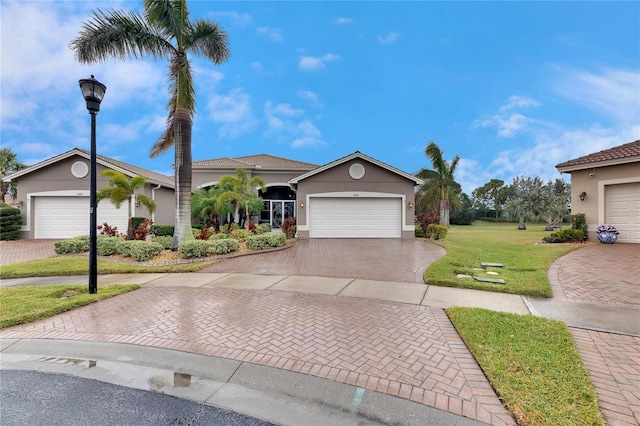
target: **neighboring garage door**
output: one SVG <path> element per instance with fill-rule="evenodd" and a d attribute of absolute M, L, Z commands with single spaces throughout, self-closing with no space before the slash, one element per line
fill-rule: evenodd
<path fill-rule="evenodd" d="M 309 211 L 310 216 L 309 231 L 310 238 L 401 238 L 401 200 L 397 198 L 315 198 L 311 197 Z"/>
<path fill-rule="evenodd" d="M 605 195 L 605 201 L 606 205 L 605 212 L 605 221 L 606 223 L 615 225 L 619 233 L 617 241 L 621 242 L 636 243 L 640 243 L 640 183 L 631 183 L 627 184 L 622 184 L 606 186 Z"/>
<path fill-rule="evenodd" d="M 89 234 L 89 197 L 82 197 L 34 197 L 35 203 L 35 238 L 41 239 L 54 238 L 68 238 L 76 236 Z M 128 220 L 127 206 L 124 202 L 119 210 L 108 200 L 103 200 L 98 204 L 97 213 L 98 226 L 105 222 L 112 226 L 117 226 L 119 232 L 126 233 Z"/>

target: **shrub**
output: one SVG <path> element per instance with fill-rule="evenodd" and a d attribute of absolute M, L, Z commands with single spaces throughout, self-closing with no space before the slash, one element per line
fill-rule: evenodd
<path fill-rule="evenodd" d="M 586 219 L 586 215 L 584 213 L 580 213 L 578 214 L 572 215 L 570 216 L 571 224 L 571 228 L 574 229 L 578 230 L 582 230 L 584 234 L 584 238 L 588 236 L 588 227 Z"/>
<path fill-rule="evenodd" d="M 257 234 L 267 233 L 272 231 L 272 228 L 270 224 L 268 223 L 262 223 L 257 226 Z"/>
<path fill-rule="evenodd" d="M 228 239 L 231 237 L 226 233 L 216 233 L 218 234 L 214 234 L 209 237 L 209 240 L 215 240 Z"/>
<path fill-rule="evenodd" d="M 437 224 L 439 221 L 439 214 L 436 212 L 430 212 L 428 213 L 419 213 L 417 216 L 417 222 L 420 226 L 426 236 L 428 236 L 428 226 L 432 224 Z"/>
<path fill-rule="evenodd" d="M 135 229 L 139 227 L 147 218 L 143 217 L 133 217 L 131 218 L 132 224 L 132 228 Z"/>
<path fill-rule="evenodd" d="M 583 230 L 579 229 L 565 229 L 557 233 L 553 233 L 549 236 L 543 238 L 543 241 L 550 243 L 557 243 L 574 242 L 581 241 L 586 235 Z"/>
<path fill-rule="evenodd" d="M 443 225 L 430 224 L 427 228 L 426 236 L 435 240 L 437 240 L 441 239 L 445 237 L 448 231 L 447 227 Z"/>
<path fill-rule="evenodd" d="M 244 241 L 246 237 L 246 231 L 243 229 L 239 229 L 231 231 L 231 237 L 236 240 L 239 241 Z"/>
<path fill-rule="evenodd" d="M 288 218 L 283 221 L 281 227 L 282 232 L 284 233 L 287 239 L 293 238 L 295 235 L 297 228 L 296 223 L 296 219 L 294 218 Z"/>
<path fill-rule="evenodd" d="M 215 231 L 214 228 L 211 227 L 207 225 L 196 235 L 194 234 L 195 238 L 199 240 L 207 240 L 213 235 Z"/>
<path fill-rule="evenodd" d="M 110 256 L 117 252 L 118 242 L 123 240 L 118 237 L 109 236 L 105 235 L 99 235 L 96 240 L 96 251 L 97 255 L 102 256 Z"/>
<path fill-rule="evenodd" d="M 105 222 L 101 225 L 97 225 L 97 230 L 100 231 L 100 235 L 104 235 L 113 237 L 117 237 L 124 234 L 122 234 L 118 233 L 117 228 L 117 226 L 112 227 Z"/>
<path fill-rule="evenodd" d="M 122 240 L 117 243 L 117 249 L 118 253 L 125 257 L 131 257 L 137 261 L 144 261 L 149 259 L 163 251 L 163 246 L 158 243 L 135 240 Z"/>
<path fill-rule="evenodd" d="M 164 235 L 160 236 L 156 235 L 152 237 L 151 242 L 157 243 L 161 245 L 162 245 L 165 250 L 170 248 L 173 238 L 172 236 L 166 236 Z"/>
<path fill-rule="evenodd" d="M 22 218 L 20 209 L 12 207 L 4 203 L 0 203 L 0 240 L 14 240 L 19 238 L 20 231 L 22 224 Z"/>
<path fill-rule="evenodd" d="M 450 216 L 450 223 L 456 225 L 470 225 L 474 222 L 475 216 L 473 210 L 468 209 L 464 209 L 455 213 Z"/>
<path fill-rule="evenodd" d="M 267 249 L 273 247 L 278 247 L 286 245 L 286 237 L 284 233 L 280 232 L 268 232 L 260 235 L 248 236 L 245 240 L 248 247 L 253 250 L 262 250 Z"/>
<path fill-rule="evenodd" d="M 178 244 L 178 252 L 179 256 L 183 258 L 202 257 L 206 257 L 210 255 L 213 251 L 213 247 L 208 241 L 202 240 L 193 240 L 189 241 L 184 241 Z"/>
<path fill-rule="evenodd" d="M 174 231 L 174 226 L 172 225 L 153 225 L 152 228 L 153 234 L 156 236 L 169 236 L 173 237 Z"/>
<path fill-rule="evenodd" d="M 145 241 L 148 234 L 150 234 L 152 230 L 152 223 L 151 219 L 146 219 L 140 223 L 134 230 L 134 239 L 137 240 Z"/>
<path fill-rule="evenodd" d="M 239 250 L 239 244 L 237 240 L 230 238 L 222 239 L 210 241 L 208 242 L 214 254 L 224 254 L 235 251 Z"/>
<path fill-rule="evenodd" d="M 422 229 L 421 225 L 416 223 L 415 226 L 415 231 L 414 235 L 417 237 L 425 237 L 425 233 Z"/>
<path fill-rule="evenodd" d="M 85 252 L 89 250 L 89 236 L 80 236 L 71 239 L 58 241 L 54 243 L 54 249 L 55 253 L 60 254 L 80 253 Z"/>
<path fill-rule="evenodd" d="M 252 235 L 254 235 L 258 233 L 256 224 L 253 222 L 249 222 L 247 226 L 247 231 Z"/>

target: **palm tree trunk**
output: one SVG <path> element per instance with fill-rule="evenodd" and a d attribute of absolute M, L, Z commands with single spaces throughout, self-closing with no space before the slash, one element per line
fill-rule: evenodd
<path fill-rule="evenodd" d="M 192 166 L 191 136 L 192 124 L 191 118 L 188 110 L 184 108 L 177 108 L 174 119 L 175 180 L 176 204 L 175 226 L 171 249 L 176 250 L 180 242 L 194 239 L 191 229 L 191 206 Z"/>
<path fill-rule="evenodd" d="M 440 201 L 440 225 L 446 226 L 448 227 L 450 226 L 449 215 L 449 200 L 444 199 Z"/>

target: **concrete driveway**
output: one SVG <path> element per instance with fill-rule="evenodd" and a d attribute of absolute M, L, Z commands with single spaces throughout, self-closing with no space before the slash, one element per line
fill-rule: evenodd
<path fill-rule="evenodd" d="M 252 274 L 320 276 L 338 278 L 347 278 L 416 283 L 423 283 L 423 273 L 430 264 L 445 254 L 445 249 L 422 239 L 308 239 L 298 241 L 290 248 L 278 251 L 234 258 L 213 265 L 200 272 L 248 273 Z"/>

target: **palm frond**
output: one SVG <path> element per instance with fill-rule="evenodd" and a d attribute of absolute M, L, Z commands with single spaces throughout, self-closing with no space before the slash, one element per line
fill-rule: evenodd
<path fill-rule="evenodd" d="M 174 50 L 173 46 L 165 40 L 157 30 L 146 22 L 142 16 L 134 12 L 118 11 L 113 11 L 106 13 L 98 9 L 89 21 L 84 23 L 79 36 L 70 42 L 70 47 L 74 52 L 77 60 L 82 63 L 90 63 L 106 61 L 111 58 L 122 59 L 129 57 L 139 58 L 145 55 L 150 55 L 155 58 L 167 58 Z"/>
<path fill-rule="evenodd" d="M 143 2 L 146 20 L 159 29 L 166 38 L 175 40 L 177 49 L 182 50 L 184 45 L 183 42 L 184 35 L 189 24 L 189 14 L 186 0 L 146 0 Z"/>
<path fill-rule="evenodd" d="M 230 51 L 228 43 L 228 37 L 225 31 L 220 28 L 217 24 L 205 20 L 199 19 L 191 26 L 191 30 L 186 41 L 187 49 L 195 52 L 211 60 L 216 64 L 220 64 L 227 61 L 230 57 Z"/>
<path fill-rule="evenodd" d="M 155 210 L 157 206 L 156 202 L 150 197 L 144 194 L 137 194 L 136 197 L 136 201 L 140 202 L 147 209 L 150 214 L 154 213 Z"/>

